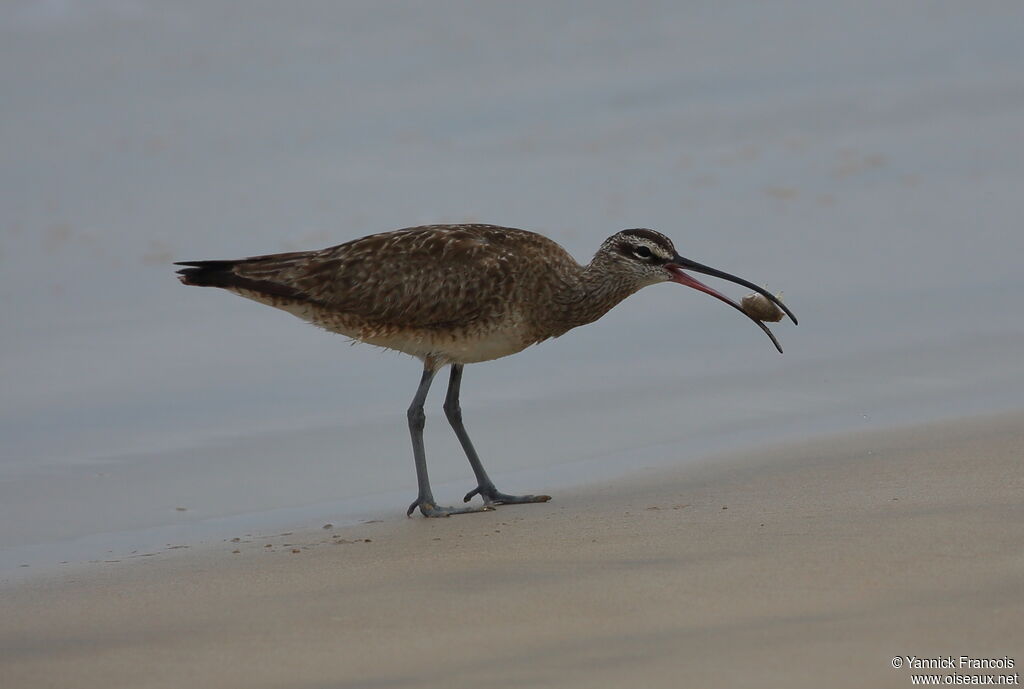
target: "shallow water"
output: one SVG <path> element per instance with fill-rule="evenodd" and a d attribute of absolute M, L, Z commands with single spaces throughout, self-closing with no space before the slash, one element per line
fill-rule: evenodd
<path fill-rule="evenodd" d="M 927 13 L 876 1 L 823 8 L 818 3 L 647 4 L 445 3 L 440 7 L 348 3 L 290 8 L 250 2 L 243 16 L 226 5 L 112 1 L 18 3 L 0 19 L 0 74 L 4 91 L 0 169 L 0 372 L 0 568 L 122 557 L 185 541 L 400 513 L 416 491 L 403 415 L 418 379 L 418 362 L 325 334 L 284 314 L 213 290 L 184 289 L 173 277 L 170 261 L 238 256 L 331 245 L 374 231 L 434 221 L 489 221 L 544 231 L 585 261 L 604 237 L 622 227 L 651 226 L 673 236 L 682 254 L 781 291 L 802 322 L 772 326 L 787 351 L 781 358 L 751 323 L 704 295 L 667 284 L 643 291 L 597 323 L 505 360 L 467 368 L 463 399 L 467 423 L 489 469 L 505 490 L 547 490 L 759 442 L 1024 407 L 1024 326 L 1021 321 L 1024 190 L 1024 52 L 1018 32 L 1024 9 L 1011 4 L 930 3 Z M 455 500 L 471 487 L 471 474 L 440 412 L 437 389 L 428 408 L 428 456 L 439 499 Z"/>

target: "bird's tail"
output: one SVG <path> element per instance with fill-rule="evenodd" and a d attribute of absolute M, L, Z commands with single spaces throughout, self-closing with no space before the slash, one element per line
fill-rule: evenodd
<path fill-rule="evenodd" d="M 184 285 L 219 287 L 224 288 L 234 286 L 239 280 L 232 270 L 239 261 L 225 260 L 210 260 L 206 261 L 179 262 L 174 265 L 188 266 L 177 271 L 178 278 Z"/>
<path fill-rule="evenodd" d="M 306 256 L 306 252 L 289 253 L 252 257 L 235 260 L 212 260 L 179 262 L 174 265 L 186 266 L 177 271 L 178 279 L 186 285 L 223 288 L 232 291 L 242 291 L 258 293 L 267 297 L 290 298 L 305 298 L 309 296 L 287 276 L 287 271 L 294 266 L 295 261 Z"/>

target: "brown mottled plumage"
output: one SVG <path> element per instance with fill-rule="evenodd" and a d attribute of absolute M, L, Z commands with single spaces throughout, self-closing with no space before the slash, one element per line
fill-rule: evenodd
<path fill-rule="evenodd" d="M 184 262 L 178 276 L 183 284 L 218 287 L 292 313 L 323 328 L 357 340 L 407 353 L 424 360 L 425 374 L 409 414 L 421 494 L 415 503 L 426 516 L 444 516 L 474 509 L 439 508 L 432 502 L 422 448 L 422 402 L 436 370 L 451 363 L 452 377 L 445 409 L 469 457 L 479 484 L 466 498 L 480 492 L 487 504 L 543 501 L 548 496 L 510 496 L 497 492 L 478 461 L 463 427 L 457 400 L 463 365 L 503 357 L 597 319 L 629 295 L 650 284 L 673 281 L 704 291 L 743 311 L 739 305 L 684 273 L 684 268 L 745 284 L 775 302 L 775 297 L 749 282 L 679 257 L 668 237 L 649 229 L 624 230 L 607 239 L 587 266 L 580 265 L 559 244 L 535 232 L 491 225 L 465 224 L 424 226 L 371 235 L 323 250 L 266 255 L 237 260 Z M 779 346 L 766 326 L 752 318 L 769 336 Z"/>
<path fill-rule="evenodd" d="M 260 256 L 234 261 L 194 262 L 180 273 L 184 284 L 222 287 L 237 294 L 283 309 L 326 329 L 362 341 L 437 360 L 438 364 L 479 362 L 504 356 L 598 318 L 631 293 L 653 281 L 641 271 L 615 272 L 612 257 L 604 254 L 592 269 L 580 266 L 560 245 L 538 233 L 489 225 L 431 225 L 372 235 L 322 250 Z M 670 250 L 669 239 L 651 232 L 650 236 Z"/>

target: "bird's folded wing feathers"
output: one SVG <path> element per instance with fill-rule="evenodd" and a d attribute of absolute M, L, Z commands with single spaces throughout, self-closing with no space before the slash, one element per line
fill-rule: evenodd
<path fill-rule="evenodd" d="M 323 250 L 253 257 L 233 264 L 232 273 L 248 283 L 273 285 L 329 309 L 384 323 L 396 323 L 417 327 L 449 327 L 485 318 L 501 306 L 501 293 L 513 288 L 516 275 L 511 256 L 500 243 L 489 241 L 484 233 L 454 230 L 443 232 L 415 231 L 410 230 L 373 235 Z"/>

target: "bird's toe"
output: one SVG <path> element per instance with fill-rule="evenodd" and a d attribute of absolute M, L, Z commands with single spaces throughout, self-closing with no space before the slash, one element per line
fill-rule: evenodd
<path fill-rule="evenodd" d="M 492 487 L 479 487 L 469 492 L 463 500 L 468 502 L 474 495 L 480 495 L 484 500 L 484 505 L 522 504 L 546 502 L 551 500 L 551 496 L 547 495 L 511 495 L 503 493 Z"/>
<path fill-rule="evenodd" d="M 428 518 L 447 517 L 454 515 L 489 511 L 493 511 L 494 507 L 488 504 L 479 506 L 459 507 L 439 506 L 431 502 L 418 500 L 408 507 L 407 516 L 411 516 L 414 511 L 418 508 L 423 516 Z"/>

